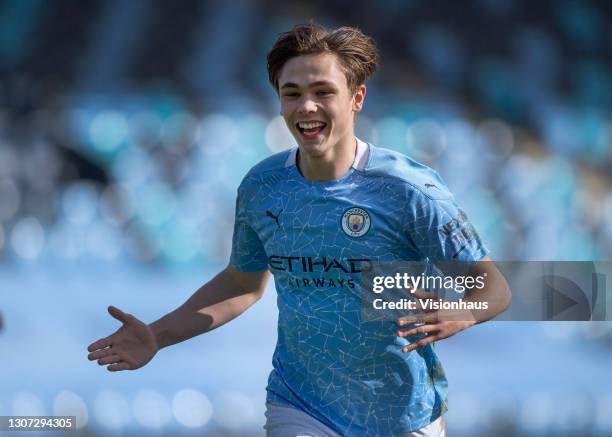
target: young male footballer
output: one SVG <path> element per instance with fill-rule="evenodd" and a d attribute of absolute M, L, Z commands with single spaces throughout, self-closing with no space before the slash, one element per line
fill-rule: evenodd
<path fill-rule="evenodd" d="M 445 436 L 443 416 L 446 410 L 446 377 L 431 344 L 499 314 L 510 302 L 510 294 L 504 279 L 489 258 L 480 239 L 436 172 L 401 154 L 360 141 L 354 134 L 355 117 L 365 104 L 366 82 L 377 68 L 377 53 L 372 39 L 355 28 L 343 27 L 330 31 L 313 24 L 297 26 L 280 36 L 268 54 L 269 79 L 279 96 L 282 115 L 298 146 L 270 157 L 251 168 L 238 188 L 232 251 L 229 265 L 174 311 L 149 325 L 111 306 L 109 313 L 124 324 L 118 331 L 89 345 L 89 358 L 113 371 L 132 370 L 146 365 L 160 349 L 217 328 L 244 312 L 260 298 L 272 273 L 278 294 L 278 339 L 267 389 L 266 433 L 270 437 L 323 436 Z M 474 263 L 470 274 L 487 276 L 486 286 L 465 300 L 498 302 L 486 311 L 475 312 L 472 319 L 450 320 L 433 311 L 398 320 L 369 322 L 362 319 L 359 278 L 364 265 L 395 260 L 431 262 L 457 260 Z"/>

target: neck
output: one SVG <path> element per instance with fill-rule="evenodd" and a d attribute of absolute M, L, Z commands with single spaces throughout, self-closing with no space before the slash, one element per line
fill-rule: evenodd
<path fill-rule="evenodd" d="M 352 166 L 354 162 L 356 154 L 357 144 L 356 138 L 351 134 L 323 154 L 314 156 L 304 152 L 301 148 L 297 158 L 297 163 L 298 167 L 305 179 L 313 181 L 331 181 L 338 180 L 347 173 Z"/>

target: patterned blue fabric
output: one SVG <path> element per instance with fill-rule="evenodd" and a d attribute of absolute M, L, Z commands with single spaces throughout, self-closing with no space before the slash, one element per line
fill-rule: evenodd
<path fill-rule="evenodd" d="M 397 327 L 393 321 L 361 321 L 359 273 L 364 261 L 392 261 L 481 260 L 487 253 L 469 222 L 436 172 L 399 153 L 359 142 L 365 158 L 355 164 L 341 179 L 331 182 L 314 182 L 304 179 L 295 163 L 296 150 L 281 152 L 259 163 L 245 177 L 238 192 L 231 264 L 241 271 L 272 270 L 278 295 L 278 340 L 268 384 L 268 402 L 293 405 L 345 436 L 391 436 L 413 431 L 429 424 L 446 411 L 447 380 L 432 345 L 407 354 L 400 350 L 409 340 L 396 337 Z"/>

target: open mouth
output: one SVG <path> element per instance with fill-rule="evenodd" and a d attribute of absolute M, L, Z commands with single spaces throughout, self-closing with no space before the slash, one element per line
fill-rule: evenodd
<path fill-rule="evenodd" d="M 295 124 L 297 128 L 304 138 L 308 139 L 317 137 L 326 127 L 326 123 L 318 121 L 313 121 L 309 122 L 299 122 Z"/>

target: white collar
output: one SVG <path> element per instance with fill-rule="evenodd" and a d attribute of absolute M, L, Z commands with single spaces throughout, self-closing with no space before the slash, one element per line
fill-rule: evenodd
<path fill-rule="evenodd" d="M 354 161 L 351 168 L 362 171 L 364 170 L 368 160 L 369 152 L 369 148 L 368 144 L 356 138 L 357 143 L 357 147 Z M 298 148 L 292 149 L 285 163 L 285 167 L 296 165 L 296 160 Z"/>

